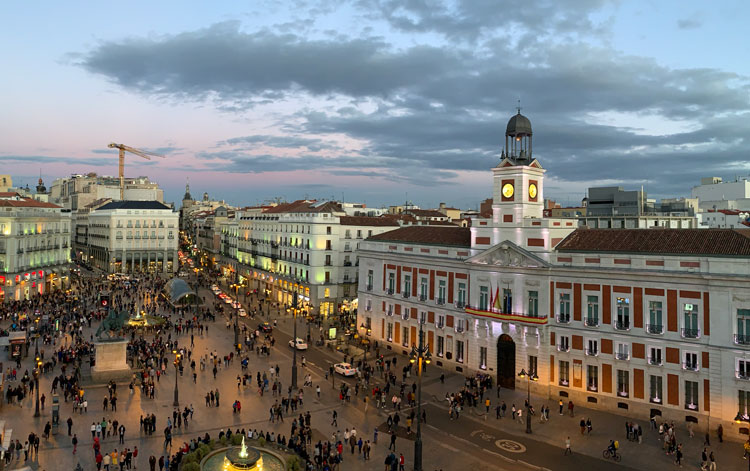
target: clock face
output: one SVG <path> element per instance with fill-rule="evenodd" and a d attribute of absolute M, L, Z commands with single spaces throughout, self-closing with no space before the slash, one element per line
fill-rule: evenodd
<path fill-rule="evenodd" d="M 513 196 L 514 192 L 514 188 L 512 184 L 510 183 L 506 183 L 502 188 L 502 193 L 505 198 L 510 198 Z"/>
<path fill-rule="evenodd" d="M 537 195 L 537 188 L 536 184 L 531 183 L 529 187 L 529 195 L 530 199 L 535 199 Z"/>

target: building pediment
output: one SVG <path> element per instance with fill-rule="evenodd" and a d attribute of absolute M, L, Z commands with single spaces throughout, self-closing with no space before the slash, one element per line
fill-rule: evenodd
<path fill-rule="evenodd" d="M 467 263 L 478 265 L 484 265 L 504 267 L 522 267 L 526 268 L 549 267 L 548 263 L 534 254 L 520 247 L 509 240 L 505 241 L 493 246 L 482 252 L 468 259 Z"/>

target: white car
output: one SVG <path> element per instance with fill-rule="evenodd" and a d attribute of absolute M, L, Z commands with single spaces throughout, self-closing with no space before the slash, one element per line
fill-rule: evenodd
<path fill-rule="evenodd" d="M 294 340 L 290 340 L 288 345 L 292 348 L 296 348 L 298 350 L 306 350 L 308 349 L 308 345 L 304 340 L 300 338 L 296 338 L 296 345 Z"/>
<path fill-rule="evenodd" d="M 238 302 L 232 302 L 232 308 L 236 309 L 240 309 L 241 308 L 241 304 Z"/>
<path fill-rule="evenodd" d="M 353 376 L 357 374 L 358 370 L 349 363 L 338 363 L 334 365 L 334 371 L 344 376 Z"/>
<path fill-rule="evenodd" d="M 238 315 L 241 317 L 246 317 L 247 315 L 246 311 L 242 308 L 239 308 L 238 311 Z"/>

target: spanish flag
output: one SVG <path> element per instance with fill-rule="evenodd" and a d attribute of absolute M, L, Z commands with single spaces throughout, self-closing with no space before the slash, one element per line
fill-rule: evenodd
<path fill-rule="evenodd" d="M 495 297 L 494 299 L 493 308 L 498 311 L 502 312 L 502 305 L 499 294 L 499 287 L 496 287 Z"/>

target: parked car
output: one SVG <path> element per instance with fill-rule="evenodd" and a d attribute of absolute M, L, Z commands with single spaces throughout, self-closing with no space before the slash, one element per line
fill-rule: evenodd
<path fill-rule="evenodd" d="M 296 338 L 296 343 L 295 340 L 291 340 L 288 342 L 290 347 L 295 348 L 298 350 L 306 350 L 308 349 L 308 345 L 304 340 L 300 338 Z"/>
<path fill-rule="evenodd" d="M 348 363 L 338 363 L 334 365 L 334 371 L 337 373 L 347 377 L 356 375 L 358 371 L 355 367 Z"/>
<path fill-rule="evenodd" d="M 258 330 L 265 333 L 269 333 L 272 332 L 272 325 L 267 322 L 263 322 L 258 325 Z"/>
<path fill-rule="evenodd" d="M 226 304 L 232 304 L 234 301 L 231 297 L 227 296 L 226 295 L 223 299 Z"/>
<path fill-rule="evenodd" d="M 247 316 L 247 312 L 242 308 L 239 308 L 238 311 L 238 315 L 241 317 L 245 317 Z"/>

